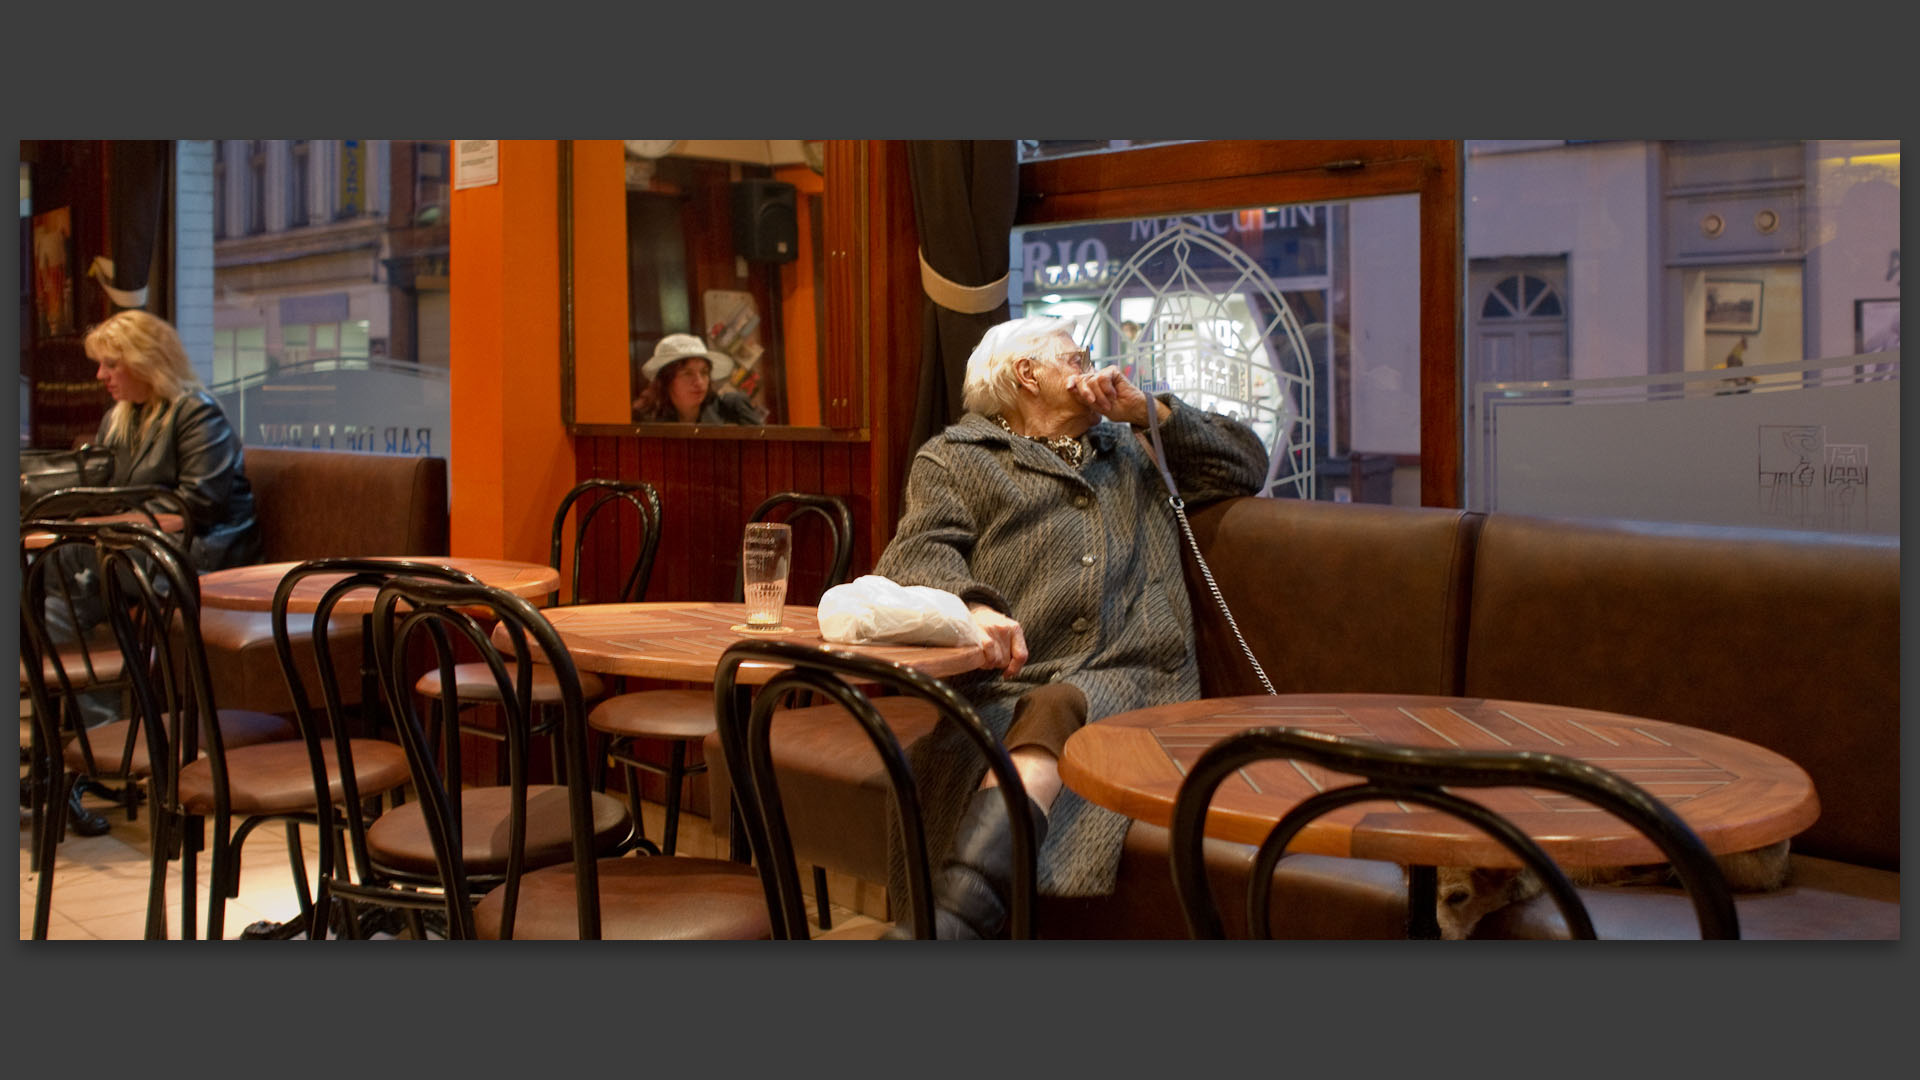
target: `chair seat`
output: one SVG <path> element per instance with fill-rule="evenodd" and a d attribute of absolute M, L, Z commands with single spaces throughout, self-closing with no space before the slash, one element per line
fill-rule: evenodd
<path fill-rule="evenodd" d="M 765 893 L 753 867 L 727 861 L 676 856 L 644 856 L 599 860 L 598 867 L 602 938 L 612 940 L 761 940 L 771 938 Z M 570 861 L 528 873 L 522 879 L 513 937 L 517 939 L 577 939 L 579 935 L 574 867 Z M 505 890 L 496 889 L 480 901 L 475 910 L 475 925 L 480 938 L 499 939 Z"/>
<path fill-rule="evenodd" d="M 588 716 L 589 728 L 618 737 L 690 741 L 704 738 L 716 730 L 716 715 L 712 690 L 686 689 L 682 690 L 653 690 L 617 695 L 595 706 Z"/>
<path fill-rule="evenodd" d="M 49 694 L 59 693 L 58 671 L 64 670 L 70 685 L 77 689 L 92 685 L 117 681 L 124 673 L 124 657 L 110 632 L 104 635 L 97 632 L 88 635 L 85 651 L 75 644 L 60 649 L 58 666 L 52 656 L 43 657 L 42 667 L 43 679 Z M 23 662 L 19 669 L 20 684 L 23 689 L 27 686 L 27 672 Z M 90 658 L 93 677 L 89 677 L 86 661 Z"/>
<path fill-rule="evenodd" d="M 151 773 L 144 732 L 137 732 L 127 769 L 122 768 L 126 752 L 126 735 L 134 722 L 120 721 L 88 729 L 88 743 L 93 752 L 95 774 L 143 778 Z M 236 709 L 219 709 L 217 715 L 224 746 L 229 750 L 297 738 L 298 730 L 292 721 L 276 715 Z M 70 771 L 85 772 L 85 761 L 79 741 L 75 738 L 67 742 L 63 752 L 64 763 Z"/>
<path fill-rule="evenodd" d="M 285 814 L 314 809 L 313 777 L 304 739 L 245 747 L 226 754 L 231 812 L 243 815 Z M 384 793 L 410 781 L 410 774 L 404 752 L 398 745 L 370 739 L 353 739 L 350 743 L 358 792 L 363 799 Z M 189 814 L 214 813 L 214 783 L 209 759 L 201 758 L 181 770 L 179 781 L 180 803 Z M 329 782 L 330 798 L 337 804 L 343 797 L 336 751 L 331 740 L 319 740 Z"/>
<path fill-rule="evenodd" d="M 500 698 L 498 686 L 489 667 L 483 663 L 468 663 L 454 666 L 455 691 L 461 701 L 494 701 Z M 551 668 L 544 665 L 535 665 L 531 673 L 531 697 L 535 704 L 556 705 L 560 702 L 559 684 Z M 441 694 L 441 673 L 437 667 L 427 671 L 416 683 L 415 691 L 425 696 L 438 698 Z M 589 672 L 578 672 L 582 700 L 590 700 L 601 696 L 605 688 L 599 677 Z M 508 669 L 510 677 L 514 670 L 510 665 Z"/>
<path fill-rule="evenodd" d="M 504 875 L 508 867 L 509 841 L 510 787 L 464 787 L 461 793 L 461 827 L 465 869 L 471 876 Z M 420 803 L 410 802 L 382 814 L 367 830 L 368 851 L 379 866 L 402 873 L 434 878 L 439 872 Z M 527 790 L 526 866 L 541 867 L 572 859 L 571 825 L 565 786 L 531 784 Z M 631 816 L 622 800 L 599 793 L 590 793 L 595 853 L 612 855 L 634 830 Z"/>

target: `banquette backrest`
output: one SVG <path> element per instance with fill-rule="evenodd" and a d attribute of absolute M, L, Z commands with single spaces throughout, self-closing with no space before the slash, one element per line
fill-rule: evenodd
<path fill-rule="evenodd" d="M 447 461 L 440 458 L 249 446 L 244 453 L 244 467 L 253 491 L 266 563 L 334 556 L 403 555 L 444 555 L 448 553 L 449 509 Z"/>
<path fill-rule="evenodd" d="M 1276 693 L 1387 692 L 1451 695 L 1460 691 L 1474 547 L 1482 515 L 1461 510 L 1324 503 L 1249 497 L 1230 499 L 1190 513 L 1192 529 L 1243 637 L 1259 657 Z M 1209 697 L 1264 692 L 1189 553 L 1182 555 L 1194 620 L 1203 694 Z"/>
<path fill-rule="evenodd" d="M 1728 734 L 1779 751 L 1812 777 L 1822 806 L 1818 821 L 1793 841 L 1794 851 L 1893 871 L 1899 867 L 1899 546 L 1897 538 L 1622 521 L 1547 518 L 1491 514 L 1478 535 L 1463 690 L 1468 696 L 1530 700 L 1646 716 Z"/>

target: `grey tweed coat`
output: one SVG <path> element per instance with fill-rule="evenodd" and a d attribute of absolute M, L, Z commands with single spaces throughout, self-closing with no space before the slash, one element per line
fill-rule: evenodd
<path fill-rule="evenodd" d="M 910 467 L 903 520 L 874 571 L 902 584 L 932 586 L 996 608 L 1021 622 L 1031 657 L 1015 679 L 984 670 L 947 680 L 974 704 L 986 726 L 1004 738 L 1019 696 L 1049 681 L 1069 682 L 1084 691 L 1091 721 L 1135 708 L 1192 699 L 1200 695 L 1191 612 L 1182 575 L 1181 537 L 1160 476 L 1143 444 L 1124 423 L 1101 422 L 1085 435 L 1091 452 L 1078 471 L 1040 443 L 1010 434 L 989 418 L 970 413 L 922 446 Z M 1160 432 L 1174 480 L 1188 505 L 1254 493 L 1264 480 L 1267 456 L 1258 438 L 1244 424 L 1185 405 L 1169 394 L 1160 397 L 1173 410 Z M 1040 854 L 1040 892 L 1058 897 L 1109 894 L 1129 820 L 1063 790 L 1049 814 L 1050 828 Z M 935 867 L 950 845 L 957 821 L 986 766 L 958 732 L 936 730 L 912 749 Z M 897 843 L 891 857 L 895 898 L 904 896 L 904 860 Z"/>

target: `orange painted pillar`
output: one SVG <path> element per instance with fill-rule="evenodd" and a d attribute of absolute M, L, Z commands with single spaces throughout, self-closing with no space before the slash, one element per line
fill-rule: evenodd
<path fill-rule="evenodd" d="M 574 445 L 560 418 L 560 310 L 557 144 L 549 140 L 501 140 L 496 183 L 454 190 L 451 204 L 450 554 L 547 562 L 553 509 L 575 480 Z M 364 508 L 328 508 L 339 513 L 364 512 Z"/>

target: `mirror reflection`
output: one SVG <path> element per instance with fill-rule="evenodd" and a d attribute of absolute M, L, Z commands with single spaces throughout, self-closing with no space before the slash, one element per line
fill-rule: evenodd
<path fill-rule="evenodd" d="M 625 177 L 628 377 L 632 423 L 761 426 L 816 426 L 821 423 L 820 372 L 826 326 L 823 227 L 826 168 L 823 141 L 777 140 L 626 140 L 621 144 Z"/>

